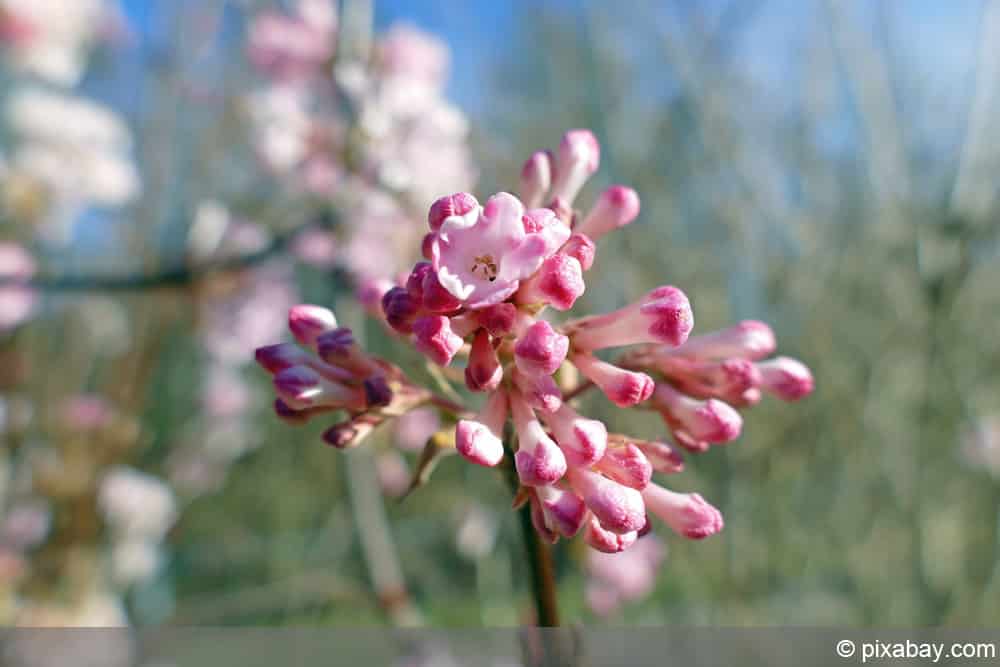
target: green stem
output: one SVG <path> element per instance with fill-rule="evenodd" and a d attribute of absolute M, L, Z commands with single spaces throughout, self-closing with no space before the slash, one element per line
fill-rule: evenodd
<path fill-rule="evenodd" d="M 530 504 L 526 502 L 522 508 L 518 510 L 522 536 L 530 572 L 537 625 L 541 627 L 556 627 L 560 625 L 559 619 L 558 598 L 551 547 L 541 540 L 532 523 Z M 513 493 L 517 494 L 520 484 L 513 462 L 513 438 L 509 435 L 505 438 L 506 462 L 505 470 L 507 480 Z"/>

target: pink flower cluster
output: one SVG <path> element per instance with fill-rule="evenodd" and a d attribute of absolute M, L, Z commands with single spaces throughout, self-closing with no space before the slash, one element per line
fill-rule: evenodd
<path fill-rule="evenodd" d="M 725 331 L 689 338 L 694 322 L 690 301 L 680 289 L 669 285 L 652 289 L 632 304 L 608 314 L 574 319 L 557 326 L 542 318 L 546 309 L 569 311 L 585 290 L 584 276 L 595 261 L 595 241 L 637 218 L 640 206 L 635 190 L 618 185 L 607 188 L 585 216 L 574 212 L 573 203 L 587 179 L 598 169 L 600 148 L 592 132 L 574 129 L 564 136 L 556 152 L 535 152 L 523 167 L 520 196 L 500 192 L 482 204 L 468 192 L 441 197 L 429 208 L 429 231 L 422 244 L 424 258 L 399 285 L 385 287 L 380 300 L 383 321 L 436 364 L 447 367 L 457 356 L 467 358 L 463 374 L 468 390 L 487 395 L 477 415 L 460 415 L 455 432 L 455 449 L 469 461 L 484 466 L 498 466 L 505 457 L 504 429 L 511 419 L 517 442 L 512 458 L 521 486 L 516 503 L 529 503 L 535 528 L 548 542 L 581 533 L 594 549 L 611 553 L 625 550 L 651 527 L 647 515 L 655 515 L 674 531 L 693 540 L 707 537 L 722 529 L 722 514 L 696 493 L 677 493 L 652 481 L 653 472 L 674 473 L 684 464 L 676 446 L 609 432 L 604 423 L 576 412 L 564 393 L 595 386 L 618 408 L 648 407 L 660 411 L 679 445 L 696 452 L 737 438 L 743 424 L 737 408 L 756 403 L 764 390 L 790 400 L 806 395 L 812 389 L 812 378 L 803 364 L 787 358 L 759 361 L 774 350 L 774 335 L 766 325 L 750 321 Z M 630 346 L 616 363 L 598 357 L 598 350 Z M 358 410 L 364 402 L 358 393 L 353 404 L 338 393 L 335 405 Z M 588 384 L 570 388 L 560 379 L 579 374 Z M 275 378 L 282 400 L 297 397 Z M 310 409 L 312 405 L 290 403 L 293 409 Z M 308 373 L 312 388 L 321 374 Z"/>

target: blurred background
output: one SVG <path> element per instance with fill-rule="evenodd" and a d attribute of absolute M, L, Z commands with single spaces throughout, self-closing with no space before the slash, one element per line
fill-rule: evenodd
<path fill-rule="evenodd" d="M 251 363 L 254 347 L 285 339 L 286 308 L 299 301 L 329 305 L 375 351 L 419 373 L 418 355 L 399 347 L 354 299 L 356 292 L 413 264 L 431 200 L 467 188 L 481 197 L 515 188 L 521 163 L 535 149 L 555 146 L 566 128 L 590 127 L 602 142 L 602 168 L 580 199 L 589 204 L 608 183 L 631 184 L 643 198 L 639 222 L 604 241 L 577 312 L 605 312 L 666 281 L 690 295 L 701 333 L 747 318 L 771 323 L 782 350 L 812 367 L 817 391 L 799 404 L 765 401 L 747 416 L 741 440 L 690 459 L 673 486 L 698 491 L 724 512 L 726 529 L 703 543 L 664 538 L 650 558 L 660 566 L 602 598 L 594 581 L 604 575 L 577 539 L 555 550 L 563 616 L 590 624 L 845 625 L 991 625 L 1000 621 L 1000 225 L 1000 2 L 908 0 L 672 0 L 660 3 L 484 2 L 157 0 L 0 0 L 0 623 L 38 625 L 425 624 L 435 626 L 513 625 L 525 621 L 530 587 L 508 489 L 496 473 L 445 457 L 427 483 L 401 500 L 422 448 L 439 426 L 434 412 L 413 413 L 344 454 L 319 440 L 324 424 L 291 427 L 273 417 L 268 376 Z M 592 396 L 587 407 L 614 426 L 651 438 L 663 434 L 659 419 L 634 420 Z"/>

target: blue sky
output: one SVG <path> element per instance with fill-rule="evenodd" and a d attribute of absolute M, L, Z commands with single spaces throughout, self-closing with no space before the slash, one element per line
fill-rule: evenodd
<path fill-rule="evenodd" d="M 376 24 L 381 29 L 398 20 L 409 21 L 440 36 L 448 42 L 453 54 L 453 69 L 449 92 L 458 103 L 473 111 L 481 107 L 480 99 L 493 64 L 498 59 L 510 56 L 511 38 L 518 28 L 516 22 L 531 14 L 531 9 L 544 6 L 566 12 L 569 21 L 579 9 L 579 0 L 527 0 L 470 2 L 459 0 L 416 1 L 411 0 L 376 0 Z M 859 0 L 848 4 L 860 19 L 872 26 L 877 19 L 876 7 L 881 6 L 894 31 L 891 37 L 901 56 L 931 84 L 946 89 L 963 84 L 963 78 L 970 76 L 975 60 L 975 46 L 982 0 L 900 0 L 895 2 L 879 3 L 874 0 Z M 802 0 L 764 0 L 758 4 L 738 47 L 742 62 L 762 84 L 779 90 L 789 64 L 795 58 L 803 28 L 816 19 L 813 14 L 815 3 Z M 126 13 L 138 33 L 149 41 L 162 33 L 167 9 L 174 0 L 122 0 Z M 702 7 L 723 4 L 718 0 L 699 0 Z M 674 0 L 674 6 L 682 6 L 694 0 Z"/>

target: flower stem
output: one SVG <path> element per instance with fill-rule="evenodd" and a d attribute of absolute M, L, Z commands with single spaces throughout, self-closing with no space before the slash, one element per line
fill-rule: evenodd
<path fill-rule="evenodd" d="M 541 540 L 532 523 L 530 504 L 526 503 L 518 512 L 522 536 L 530 571 L 537 626 L 543 627 L 556 627 L 560 626 L 555 574 L 550 546 Z M 513 437 L 508 434 L 505 438 L 506 462 L 505 471 L 512 493 L 517 494 L 520 484 L 513 462 Z"/>
<path fill-rule="evenodd" d="M 541 627 L 556 627 L 560 625 L 559 619 L 558 600 L 551 550 L 550 546 L 541 540 L 531 521 L 530 506 L 526 505 L 518 511 L 525 548 L 528 558 L 531 574 L 533 595 L 536 612 L 537 625 Z"/>

